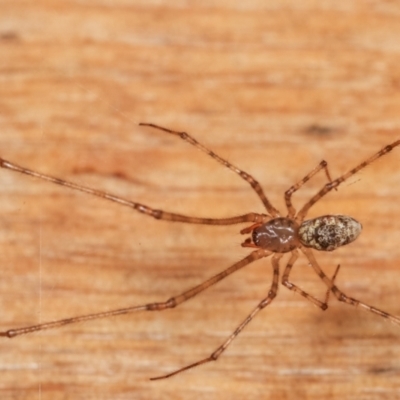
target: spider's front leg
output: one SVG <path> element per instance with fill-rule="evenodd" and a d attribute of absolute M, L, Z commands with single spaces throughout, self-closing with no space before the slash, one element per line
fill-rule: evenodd
<path fill-rule="evenodd" d="M 129 207 L 141 213 L 156 219 L 161 220 L 186 223 L 195 224 L 218 225 L 226 225 L 237 224 L 246 222 L 253 223 L 263 222 L 267 216 L 263 214 L 250 213 L 228 218 L 207 218 L 193 217 L 152 208 L 146 205 L 123 198 L 100 190 L 94 189 L 78 184 L 45 174 L 31 170 L 13 163 L 4 159 L 0 158 L 0 167 L 16 172 L 30 176 L 75 190 L 80 191 L 98 197 Z"/>
<path fill-rule="evenodd" d="M 270 256 L 271 252 L 263 249 L 259 249 L 254 251 L 244 258 L 218 274 L 198 285 L 186 291 L 163 302 L 150 303 L 142 305 L 129 307 L 97 313 L 90 314 L 43 323 L 25 327 L 0 331 L 0 337 L 5 337 L 12 338 L 21 335 L 49 329 L 52 329 L 75 323 L 128 314 L 140 311 L 160 311 L 175 307 L 188 300 L 240 269 L 253 262 L 261 258 Z"/>
<path fill-rule="evenodd" d="M 193 363 L 169 373 L 156 377 L 150 379 L 155 380 L 164 379 L 209 362 L 216 361 L 232 342 L 240 333 L 262 309 L 269 305 L 276 296 L 277 295 L 279 278 L 279 261 L 283 254 L 275 254 L 272 259 L 273 279 L 268 294 L 242 322 L 234 331 L 211 355 Z"/>
<path fill-rule="evenodd" d="M 258 181 L 254 179 L 251 175 L 237 167 L 225 159 L 221 157 L 200 143 L 186 132 L 177 131 L 173 130 L 151 123 L 140 123 L 139 126 L 145 126 L 154 128 L 162 131 L 179 137 L 195 147 L 202 151 L 221 164 L 235 173 L 239 176 L 244 180 L 249 183 L 252 188 L 263 203 L 269 214 L 273 217 L 279 217 L 280 215 L 277 209 L 274 207 L 266 196 L 261 186 Z"/>

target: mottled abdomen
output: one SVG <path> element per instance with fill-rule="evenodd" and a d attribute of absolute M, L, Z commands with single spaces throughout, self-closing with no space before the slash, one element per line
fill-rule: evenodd
<path fill-rule="evenodd" d="M 362 225 L 356 220 L 348 216 L 342 215 L 326 215 L 313 219 L 304 221 L 301 225 L 299 231 L 299 237 L 302 244 L 307 247 L 311 247 L 317 250 L 324 251 L 332 251 L 339 247 L 353 242 L 359 235 L 362 229 Z"/>

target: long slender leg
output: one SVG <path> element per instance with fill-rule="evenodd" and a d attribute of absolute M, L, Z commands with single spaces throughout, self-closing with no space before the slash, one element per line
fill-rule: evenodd
<path fill-rule="evenodd" d="M 0 332 L 0 336 L 3 336 L 11 338 L 17 336 L 38 331 L 60 327 L 64 325 L 91 320 L 131 313 L 139 311 L 161 311 L 169 308 L 173 308 L 195 296 L 206 289 L 215 284 L 234 272 L 242 268 L 252 262 L 261 258 L 269 256 L 272 253 L 263 249 L 259 249 L 254 251 L 240 261 L 218 274 L 197 286 L 188 290 L 183 293 L 164 302 L 156 303 L 152 303 L 115 310 L 76 317 L 59 320 L 11 330 Z"/>
<path fill-rule="evenodd" d="M 327 277 L 318 264 L 311 250 L 307 248 L 303 247 L 301 249 L 308 259 L 311 265 L 317 274 L 323 281 L 326 284 L 330 291 L 332 291 L 336 298 L 340 301 L 380 316 L 391 321 L 393 323 L 400 325 L 400 318 L 392 315 L 386 312 L 355 299 L 346 295 L 334 284 L 332 280 Z"/>
<path fill-rule="evenodd" d="M 331 280 L 334 283 L 340 268 L 340 264 L 338 264 L 332 277 Z M 328 287 L 326 294 L 324 303 L 328 306 L 329 297 L 330 297 L 331 290 Z"/>
<path fill-rule="evenodd" d="M 265 307 L 271 303 L 276 296 L 278 288 L 279 278 L 279 260 L 282 256 L 282 254 L 275 254 L 272 259 L 273 275 L 273 280 L 267 297 L 262 300 L 258 305 L 234 331 L 223 344 L 216 349 L 210 356 L 179 369 L 167 374 L 152 378 L 150 379 L 153 380 L 164 379 L 170 377 L 179 373 L 198 366 L 212 361 L 216 361 L 219 357 L 239 334 L 249 323 L 255 316 L 259 312 Z"/>
<path fill-rule="evenodd" d="M 201 150 L 217 161 L 237 174 L 243 179 L 249 183 L 263 203 L 268 212 L 271 216 L 276 217 L 280 216 L 279 212 L 275 209 L 267 198 L 265 194 L 258 181 L 257 181 L 250 175 L 244 171 L 238 168 L 226 160 L 216 154 L 201 144 L 187 133 L 172 130 L 150 123 L 140 123 L 139 126 L 146 126 L 154 128 L 180 137 L 184 140 Z"/>
<path fill-rule="evenodd" d="M 298 251 L 293 249 L 292 255 L 287 264 L 284 271 L 282 278 L 282 284 L 289 289 L 299 294 L 323 310 L 326 310 L 328 307 L 329 294 L 331 290 L 328 288 L 324 303 L 316 298 L 289 281 L 289 276 L 292 268 L 294 264 L 298 257 Z M 340 266 L 338 266 L 331 280 L 333 283 L 337 275 Z"/>
<path fill-rule="evenodd" d="M 321 170 L 324 169 L 327 178 L 330 183 L 332 180 L 328 169 L 328 165 L 326 161 L 322 160 L 317 167 L 316 167 L 300 181 L 293 185 L 290 189 L 285 192 L 285 200 L 286 206 L 288 210 L 288 218 L 292 218 L 295 216 L 296 212 L 292 204 L 291 199 L 293 193 L 300 189 L 304 184 L 308 181 Z"/>
<path fill-rule="evenodd" d="M 179 214 L 171 213 L 151 208 L 145 205 L 135 202 L 110 194 L 106 192 L 93 189 L 34 171 L 17 165 L 6 160 L 0 158 L 0 167 L 38 178 L 60 185 L 112 201 L 122 205 L 127 206 L 156 219 L 177 222 L 181 222 L 194 224 L 225 225 L 236 224 L 246 222 L 251 222 L 255 223 L 264 221 L 267 217 L 266 215 L 254 213 L 250 213 L 239 216 L 228 218 L 215 219 L 213 218 L 203 218 L 191 217 Z"/>
<path fill-rule="evenodd" d="M 337 188 L 339 185 L 356 173 L 378 159 L 386 154 L 395 148 L 395 147 L 400 145 L 400 140 L 398 140 L 386 146 L 376 153 L 349 171 L 333 181 L 328 183 L 315 195 L 305 204 L 296 216 L 296 220 L 302 222 L 310 208 L 319 200 L 333 189 Z"/>

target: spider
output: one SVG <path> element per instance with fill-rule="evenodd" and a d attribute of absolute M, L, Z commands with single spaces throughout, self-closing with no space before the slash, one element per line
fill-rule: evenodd
<path fill-rule="evenodd" d="M 362 225 L 352 217 L 343 215 L 325 215 L 312 219 L 304 220 L 311 207 L 323 197 L 359 171 L 400 145 L 400 140 L 391 143 L 346 173 L 333 180 L 331 179 L 327 162 L 323 160 L 310 172 L 285 192 L 284 198 L 288 213 L 284 218 L 269 201 L 259 183 L 250 175 L 216 154 L 201 144 L 187 133 L 172 130 L 150 123 L 140 123 L 139 125 L 154 128 L 169 134 L 177 136 L 205 153 L 238 175 L 250 184 L 267 210 L 267 214 L 251 213 L 233 217 L 217 219 L 192 217 L 151 208 L 145 205 L 118 197 L 106 192 L 97 190 L 27 169 L 0 158 L 0 167 L 8 169 L 93 195 L 130 207 L 142 213 L 159 220 L 196 224 L 219 225 L 230 225 L 244 223 L 252 224 L 239 232 L 251 235 L 242 243 L 242 247 L 253 248 L 252 252 L 244 258 L 216 275 L 194 287 L 164 302 L 157 302 L 69 318 L 0 332 L 0 336 L 9 338 L 38 331 L 60 327 L 68 324 L 142 311 L 159 311 L 175 307 L 186 301 L 240 269 L 259 259 L 271 256 L 273 279 L 268 293 L 225 341 L 209 356 L 166 374 L 151 378 L 151 380 L 164 379 L 209 362 L 216 361 L 238 335 L 262 309 L 269 305 L 276 296 L 279 282 L 279 261 L 285 253 L 292 253 L 282 274 L 281 283 L 287 288 L 299 294 L 323 310 L 327 309 L 330 292 L 340 301 L 378 315 L 400 326 L 400 318 L 383 311 L 344 294 L 334 282 L 341 265 L 338 265 L 331 279 L 325 274 L 315 259 L 312 249 L 320 251 L 332 251 L 357 239 L 362 229 Z M 326 298 L 322 301 L 304 291 L 289 280 L 290 272 L 299 255 L 299 251 L 305 255 L 313 269 L 327 287 Z M 324 171 L 328 181 L 297 213 L 292 204 L 292 195 L 320 171 Z"/>

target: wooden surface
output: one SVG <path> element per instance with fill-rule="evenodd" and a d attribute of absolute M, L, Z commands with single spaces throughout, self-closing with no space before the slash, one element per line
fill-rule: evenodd
<path fill-rule="evenodd" d="M 272 202 L 283 211 L 283 192 L 325 158 L 334 178 L 400 136 L 400 3 L 387 0 L 345 2 L 312 0 L 220 2 L 152 1 L 1 1 L 0 26 L 0 155 L 24 166 L 104 190 L 165 210 L 198 216 L 225 217 L 252 211 L 263 212 L 261 203 L 246 183 L 179 139 L 136 126 L 139 121 L 148 121 L 187 131 L 222 156 L 254 175 L 262 184 Z M 178 308 L 161 313 L 144 313 L 74 325 L 59 329 L 0 341 L 0 399 L 8 399 L 325 399 L 395 399 L 400 393 L 400 326 L 332 300 L 326 313 L 281 286 L 278 298 L 256 318 L 216 363 L 208 364 L 165 381 L 151 382 L 147 379 L 200 359 L 217 347 L 268 292 L 271 279 L 270 261 L 262 259 Z M 0 302 L 2 330 L 60 318 L 166 299 L 208 278 L 249 253 L 240 247 L 242 225 L 227 227 L 190 226 L 156 221 L 115 204 L 2 170 L 0 174 Z M 321 266 L 331 274 L 338 263 L 342 265 L 337 284 L 348 294 L 400 316 L 400 191 L 399 148 L 333 192 L 313 208 L 310 216 L 332 213 L 351 215 L 363 223 L 364 231 L 356 243 L 328 254 L 316 254 Z M 325 288 L 301 258 L 293 272 L 293 281 L 316 296 L 323 297 Z M 294 196 L 298 208 L 326 181 L 322 173 Z"/>

